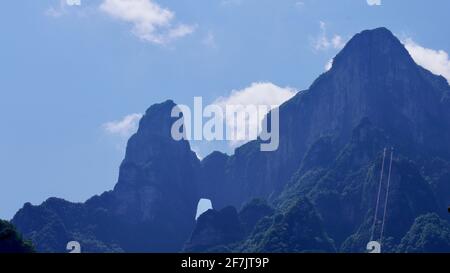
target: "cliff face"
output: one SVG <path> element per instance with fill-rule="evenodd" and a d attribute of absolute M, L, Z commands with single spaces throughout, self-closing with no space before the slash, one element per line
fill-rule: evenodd
<path fill-rule="evenodd" d="M 227 252 L 236 251 L 235 248 L 240 246 L 242 240 L 250 236 L 260 220 L 266 217 L 271 217 L 275 211 L 265 200 L 259 199 L 254 199 L 245 204 L 239 212 L 233 207 L 229 206 L 219 210 L 211 209 L 201 215 L 198 219 L 195 228 L 186 243 L 183 250 L 185 252 Z"/>
<path fill-rule="evenodd" d="M 125 157 L 120 167 L 119 179 L 114 189 L 99 196 L 95 196 L 82 204 L 73 204 L 64 200 L 50 199 L 39 206 L 25 205 L 12 220 L 26 236 L 35 242 L 39 251 L 65 251 L 65 244 L 71 240 L 79 240 L 85 251 L 100 252 L 109 251 L 166 252 L 179 251 L 193 228 L 197 202 L 199 198 L 196 182 L 200 165 L 198 159 L 191 150 L 188 141 L 175 141 L 171 136 L 171 126 L 176 119 L 171 117 L 172 108 L 176 106 L 171 100 L 149 108 L 141 120 L 138 131 L 129 139 Z"/>
<path fill-rule="evenodd" d="M 150 107 L 142 119 L 137 133 L 130 138 L 117 184 L 113 190 L 92 198 L 83 204 L 73 204 L 63 200 L 51 199 L 38 206 L 25 205 L 12 220 L 24 235 L 35 242 L 39 251 L 63 251 L 66 241 L 73 238 L 83 242 L 89 251 L 179 251 L 191 233 L 190 247 L 210 248 L 228 241 L 220 239 L 228 233 L 214 226 L 222 220 L 220 212 L 211 212 L 194 226 L 195 208 L 199 198 L 211 198 L 215 209 L 219 210 L 231 205 L 239 209 L 243 204 L 256 197 L 267 199 L 276 208 L 258 224 L 251 221 L 239 221 L 245 237 L 244 243 L 234 242 L 226 249 L 240 251 L 363 251 L 373 229 L 372 225 L 381 166 L 383 149 L 394 147 L 391 196 L 388 203 L 386 233 L 389 251 L 396 251 L 406 233 L 425 229 L 412 227 L 419 216 L 434 212 L 441 218 L 448 217 L 440 208 L 450 204 L 450 183 L 449 179 L 450 153 L 450 88 L 445 78 L 433 74 L 417 65 L 397 38 L 387 29 L 381 28 L 358 33 L 335 58 L 331 69 L 319 77 L 311 86 L 280 106 L 280 137 L 278 150 L 271 152 L 260 152 L 260 139 L 237 148 L 234 155 L 230 156 L 216 152 L 199 162 L 186 141 L 174 141 L 169 134 L 174 119 L 170 117 L 170 111 L 176 105 L 170 101 Z M 283 240 L 293 241 L 292 248 L 280 248 L 287 245 Z M 374 233 L 380 234 L 380 223 L 376 222 Z M 299 229 L 303 225 L 310 226 L 314 231 Z M 319 237 L 318 241 L 307 240 L 309 235 Z M 281 238 L 275 235 L 282 230 L 286 231 Z M 265 227 L 275 232 L 262 232 Z M 385 179 L 381 190 L 386 191 Z M 211 229 L 215 236 L 207 236 Z"/>
<path fill-rule="evenodd" d="M 234 207 L 226 207 L 219 211 L 215 210 L 209 210 L 202 214 L 197 221 L 195 229 L 184 247 L 184 252 L 210 252 L 215 250 L 213 249 L 219 249 L 219 247 L 228 245 L 234 243 L 243 239 L 245 234 L 237 212 Z"/>
<path fill-rule="evenodd" d="M 323 229 L 335 242 L 338 251 L 363 252 L 372 232 L 376 241 L 380 237 L 385 198 L 382 194 L 375 226 L 373 222 L 382 162 L 382 151 L 387 148 L 387 163 L 389 159 L 390 148 L 395 146 L 392 167 L 390 198 L 387 202 L 384 251 L 397 251 L 398 245 L 417 217 L 432 212 L 437 212 L 439 217 L 448 218 L 443 208 L 450 202 L 448 172 L 450 153 L 450 128 L 449 85 L 443 77 L 434 75 L 416 64 L 399 40 L 386 29 L 382 28 L 358 33 L 335 58 L 332 69 L 320 76 L 308 90 L 302 91 L 280 107 L 280 147 L 275 153 L 259 152 L 259 140 L 241 146 L 223 165 L 221 173 L 218 185 L 232 185 L 229 202 L 239 207 L 247 198 L 256 197 L 270 198 L 277 207 L 277 211 L 284 211 L 298 196 L 306 196 L 314 205 L 321 218 Z M 279 238 L 273 233 L 266 238 L 255 236 L 260 242 Z M 387 165 L 385 165 L 382 193 L 386 192 Z M 252 251 L 258 241 L 237 250 Z"/>
<path fill-rule="evenodd" d="M 171 100 L 159 105 L 155 105 L 148 109 L 141 121 L 137 133 L 130 138 L 127 147 L 126 155 L 121 165 L 118 182 L 111 194 L 114 199 L 113 211 L 117 216 L 126 221 L 126 225 L 130 227 L 130 232 L 137 232 L 137 234 L 148 233 L 145 237 L 138 237 L 133 241 L 126 240 L 122 243 L 130 245 L 125 249 L 138 249 L 144 251 L 149 247 L 159 251 L 176 251 L 186 239 L 193 227 L 197 203 L 199 199 L 198 190 L 196 183 L 200 164 L 195 154 L 191 150 L 188 142 L 184 140 L 176 141 L 171 137 L 171 127 L 177 118 L 170 118 L 170 114 L 175 105 Z"/>
<path fill-rule="evenodd" d="M 390 139 L 390 144 L 408 155 L 435 155 L 446 159 L 450 159 L 450 146 L 448 140 L 450 136 L 450 90 L 447 81 L 442 77 L 434 75 L 416 64 L 399 40 L 388 29 L 380 28 L 374 30 L 364 31 L 352 38 L 334 60 L 332 69 L 319 77 L 308 90 L 302 91 L 280 107 L 280 144 L 278 150 L 271 152 L 259 152 L 259 141 L 248 143 L 237 149 L 234 156 L 230 157 L 220 173 L 226 172 L 227 176 L 218 178 L 218 184 L 232 185 L 236 191 L 230 193 L 230 203 L 238 207 L 250 197 L 276 197 L 297 169 L 310 146 L 323 136 L 332 136 L 334 140 L 334 149 L 340 149 L 350 140 L 354 129 L 366 118 L 376 127 L 384 131 Z"/>

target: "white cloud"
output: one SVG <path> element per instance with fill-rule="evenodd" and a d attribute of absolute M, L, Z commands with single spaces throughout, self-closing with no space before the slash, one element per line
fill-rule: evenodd
<path fill-rule="evenodd" d="M 433 73 L 445 77 L 450 83 L 450 61 L 448 53 L 443 50 L 437 50 L 426 48 L 420 45 L 415 42 L 410 38 L 403 41 L 406 48 L 416 63 L 427 69 Z"/>
<path fill-rule="evenodd" d="M 367 0 L 367 4 L 371 6 L 380 6 L 381 4 L 381 0 Z"/>
<path fill-rule="evenodd" d="M 345 42 L 342 36 L 335 34 L 330 37 L 327 34 L 327 27 L 325 22 L 321 21 L 320 22 L 320 27 L 321 31 L 317 38 L 315 39 L 314 44 L 314 49 L 319 51 L 320 50 L 327 50 L 332 48 L 335 49 L 341 49 L 345 46 Z"/>
<path fill-rule="evenodd" d="M 202 44 L 206 46 L 206 47 L 213 48 L 217 48 L 217 45 L 215 37 L 213 33 L 212 32 L 208 32 L 204 39 L 202 40 Z"/>
<path fill-rule="evenodd" d="M 132 24 L 132 33 L 141 39 L 152 43 L 161 44 L 165 44 L 174 40 L 185 36 L 191 33 L 195 30 L 195 26 L 180 24 L 174 26 L 175 13 L 170 10 L 161 7 L 152 0 L 104 0 L 100 6 L 100 10 L 104 12 L 112 17 Z"/>
<path fill-rule="evenodd" d="M 70 6 L 80 6 L 81 4 L 81 0 L 66 0 L 66 3 Z"/>
<path fill-rule="evenodd" d="M 336 49 L 340 49 L 344 47 L 345 43 L 343 41 L 342 37 L 338 35 L 336 35 L 332 38 L 331 42 L 334 48 Z"/>
<path fill-rule="evenodd" d="M 181 38 L 194 32 L 195 28 L 195 26 L 181 24 L 174 28 L 172 28 L 170 29 L 167 34 L 166 41 L 170 41 L 179 38 Z M 162 40 L 164 41 L 164 37 Z"/>
<path fill-rule="evenodd" d="M 295 89 L 288 87 L 283 88 L 276 85 L 270 82 L 254 82 L 250 86 L 240 90 L 233 90 L 229 97 L 221 97 L 216 100 L 216 103 L 220 105 L 279 105 L 294 96 L 297 91 Z"/>
<path fill-rule="evenodd" d="M 73 12 L 75 12 L 75 14 L 82 15 L 85 11 L 84 7 L 89 5 L 84 5 L 84 1 L 82 6 L 82 0 L 63 0 L 55 1 L 55 0 L 52 2 L 57 2 L 56 5 L 52 5 L 48 7 L 45 11 L 45 15 L 51 17 L 57 18 L 68 15 L 69 14 Z"/>
<path fill-rule="evenodd" d="M 324 69 L 325 67 L 325 71 L 329 71 L 332 67 L 333 63 L 333 59 L 331 59 L 326 63 Z"/>
<path fill-rule="evenodd" d="M 293 97 L 297 92 L 295 89 L 288 87 L 283 88 L 269 82 L 256 82 L 241 90 L 233 90 L 228 97 L 219 97 L 214 103 L 220 106 L 224 109 L 228 106 L 244 106 L 236 108 L 238 113 L 241 111 L 245 113 L 245 106 L 251 105 L 260 106 L 258 105 L 273 106 L 278 106 Z M 259 125 L 269 110 L 268 108 L 267 111 L 258 116 L 257 124 L 251 124 L 253 120 L 246 120 L 246 122 L 242 122 L 239 119 L 238 122 L 234 123 L 234 116 L 226 117 L 226 123 L 227 129 L 237 132 L 237 136 L 242 136 L 246 139 L 249 140 L 246 124 L 252 128 L 258 128 L 258 123 Z M 230 144 L 233 148 L 244 143 L 245 142 L 232 140 Z"/>
<path fill-rule="evenodd" d="M 193 145 L 192 142 L 190 143 L 191 151 L 193 151 L 194 152 L 196 156 L 199 160 L 203 160 L 204 157 L 201 154 L 200 148 L 196 145 Z"/>
<path fill-rule="evenodd" d="M 51 6 L 45 11 L 45 15 L 57 18 L 62 16 L 67 13 L 67 12 L 66 8 L 67 4 L 66 0 L 60 0 L 58 6 L 54 7 L 55 6 Z"/>
<path fill-rule="evenodd" d="M 304 1 L 298 1 L 294 3 L 295 7 L 300 9 L 304 7 L 305 5 Z"/>
<path fill-rule="evenodd" d="M 121 137 L 126 138 L 130 137 L 133 133 L 135 133 L 138 127 L 139 120 L 141 119 L 142 115 L 143 114 L 133 113 L 135 114 L 131 114 L 124 117 L 120 120 L 115 121 L 107 122 L 102 125 L 103 129 L 108 133 L 112 135 L 116 135 Z"/>

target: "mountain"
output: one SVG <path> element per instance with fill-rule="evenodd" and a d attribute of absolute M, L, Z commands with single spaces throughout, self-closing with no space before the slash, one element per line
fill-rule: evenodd
<path fill-rule="evenodd" d="M 450 225 L 447 221 L 443 220 L 436 214 L 431 213 L 421 216 L 417 218 L 411 228 L 404 237 L 398 247 L 398 252 L 415 253 L 438 253 L 442 252 L 446 253 L 450 253 Z"/>
<path fill-rule="evenodd" d="M 195 227 L 189 239 L 186 243 L 183 250 L 185 252 L 232 252 L 240 245 L 241 241 L 251 234 L 261 219 L 272 216 L 275 211 L 264 199 L 254 199 L 244 205 L 242 209 L 238 212 L 234 207 L 230 206 L 224 208 L 220 210 L 211 209 L 201 215 L 198 219 Z"/>
<path fill-rule="evenodd" d="M 176 119 L 171 117 L 172 108 L 176 106 L 171 100 L 163 103 L 154 105 L 147 110 L 140 122 L 138 131 L 129 139 L 124 160 L 121 165 L 118 181 L 113 190 L 91 198 L 84 203 L 74 204 L 61 199 L 51 198 L 38 206 L 33 206 L 29 203 L 19 210 L 12 221 L 24 235 L 35 243 L 38 251 L 49 252 L 65 252 L 66 243 L 74 239 L 81 243 L 84 252 L 178 252 L 193 228 L 197 202 L 199 198 L 195 182 L 200 164 L 195 154 L 191 151 L 187 140 L 177 141 L 173 140 L 170 133 L 172 124 Z"/>
<path fill-rule="evenodd" d="M 229 206 L 224 208 L 219 211 L 215 210 L 209 210 L 202 214 L 197 221 L 195 228 L 184 248 L 184 252 L 214 252 L 214 250 L 221 246 L 225 246 L 243 239 L 244 235 L 243 227 L 239 220 L 237 210 L 233 207 Z"/>
<path fill-rule="evenodd" d="M 329 238 L 324 229 L 322 220 L 311 202 L 306 198 L 299 198 L 291 203 L 291 205 L 270 217 L 266 217 L 259 221 L 248 238 L 237 247 L 237 251 L 256 253 L 270 253 L 309 252 L 313 253 L 322 252 L 337 252 L 333 240 Z"/>
<path fill-rule="evenodd" d="M 199 162 L 186 140 L 176 141 L 170 137 L 170 128 L 174 121 L 169 114 L 175 105 L 171 100 L 150 107 L 140 122 L 138 132 L 130 138 L 115 188 L 78 205 L 53 197 L 37 207 L 27 204 L 17 213 L 12 221 L 26 238 L 31 239 L 39 251 L 63 251 L 68 240 L 78 239 L 87 251 L 163 252 L 184 251 L 292 252 L 363 252 L 369 240 L 382 240 L 382 252 L 411 251 L 447 251 L 448 240 L 431 232 L 445 225 L 449 217 L 446 211 L 450 198 L 450 86 L 444 77 L 435 75 L 416 64 L 400 41 L 386 28 L 364 31 L 354 36 L 334 59 L 332 68 L 317 78 L 309 89 L 300 92 L 279 107 L 279 148 L 272 152 L 260 152 L 260 139 L 242 145 L 230 156 L 216 151 Z M 195 221 L 195 207 L 200 198 L 210 198 L 215 209 L 207 212 Z M 437 240 L 436 247 L 421 242 Z M 255 198 L 261 201 L 248 205 Z"/>
<path fill-rule="evenodd" d="M 30 253 L 34 252 L 34 249 L 30 242 L 24 241 L 21 236 L 17 232 L 15 228 L 9 223 L 6 221 L 0 220 L 0 253 Z"/>

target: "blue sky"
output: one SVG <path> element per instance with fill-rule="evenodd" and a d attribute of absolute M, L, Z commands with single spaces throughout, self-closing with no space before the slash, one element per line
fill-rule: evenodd
<path fill-rule="evenodd" d="M 2 2 L 0 10 L 0 126 L 0 218 L 9 219 L 27 201 L 37 205 L 52 195 L 72 201 L 83 201 L 91 196 L 112 188 L 117 180 L 118 168 L 124 153 L 124 144 L 128 135 L 133 132 L 137 119 L 150 105 L 170 98 L 176 102 L 191 105 L 195 96 L 202 96 L 205 102 L 212 102 L 221 97 L 226 99 L 240 92 L 256 92 L 270 83 L 271 90 L 305 90 L 316 77 L 325 71 L 326 65 L 352 35 L 365 29 L 386 26 L 408 45 L 408 49 L 416 61 L 436 73 L 450 78 L 448 12 L 450 8 L 450 1 L 444 0 L 371 0 L 371 5 L 365 0 L 326 1 L 322 0 L 102 0 L 81 0 L 80 6 L 70 6 L 59 0 L 20 0 Z M 201 158 L 215 149 L 233 152 L 227 143 L 192 143 Z"/>

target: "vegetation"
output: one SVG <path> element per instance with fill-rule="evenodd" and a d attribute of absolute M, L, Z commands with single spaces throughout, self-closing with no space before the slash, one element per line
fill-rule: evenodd
<path fill-rule="evenodd" d="M 264 218 L 259 222 L 254 231 L 249 237 L 238 249 L 239 251 L 250 252 L 273 252 L 277 253 L 296 252 L 336 252 L 334 244 L 323 229 L 322 222 L 313 205 L 307 198 L 299 198 L 289 207 L 283 212 L 275 214 L 274 216 Z"/>
<path fill-rule="evenodd" d="M 15 229 L 13 225 L 6 221 L 0 220 L 0 253 L 30 253 L 35 251 L 31 243 L 22 239 L 22 238 Z"/>
<path fill-rule="evenodd" d="M 446 221 L 442 219 L 435 213 L 430 213 L 417 218 L 411 228 L 403 238 L 398 248 L 398 252 L 415 253 L 446 253 L 450 252 L 450 224 Z"/>

